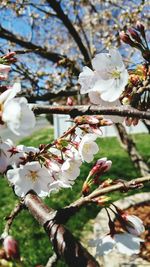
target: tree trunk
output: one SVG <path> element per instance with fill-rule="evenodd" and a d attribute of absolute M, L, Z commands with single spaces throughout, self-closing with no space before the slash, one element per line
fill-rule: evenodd
<path fill-rule="evenodd" d="M 116 127 L 118 132 L 119 138 L 122 146 L 128 153 L 135 167 L 139 170 L 141 175 L 144 176 L 148 175 L 150 171 L 148 166 L 144 161 L 142 157 L 137 150 L 136 145 L 132 139 L 131 136 L 128 135 L 125 128 L 122 124 L 118 123 L 116 123 Z"/>

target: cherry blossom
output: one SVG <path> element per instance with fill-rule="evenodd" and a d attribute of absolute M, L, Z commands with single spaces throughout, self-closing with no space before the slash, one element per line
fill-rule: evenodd
<path fill-rule="evenodd" d="M 81 94 L 90 93 L 88 92 L 95 91 L 100 93 L 100 97 L 105 101 L 112 102 L 119 98 L 119 97 L 123 91 L 128 82 L 128 73 L 126 69 L 122 60 L 122 58 L 118 50 L 114 48 L 113 48 L 109 50 L 109 53 L 103 53 L 97 54 L 93 60 L 92 59 L 92 64 L 94 71 L 93 71 L 87 67 L 84 67 L 82 73 L 80 73 L 78 82 L 80 83 L 81 87 Z"/>
<path fill-rule="evenodd" d="M 79 160 L 67 159 L 63 164 L 61 168 L 61 171 L 59 175 L 60 180 L 70 185 L 72 185 L 73 184 L 75 179 L 79 176 L 80 172 L 80 167 L 82 163 L 81 160 Z"/>
<path fill-rule="evenodd" d="M 79 150 L 78 150 L 81 157 L 82 161 L 86 161 L 87 163 L 91 162 L 94 158 L 94 156 L 99 150 L 99 149 L 98 145 L 94 142 L 98 136 L 94 134 L 88 134 L 90 133 L 86 134 L 85 134 L 82 139 L 79 145 Z"/>
<path fill-rule="evenodd" d="M 34 127 L 35 125 L 35 118 L 34 114 L 27 104 L 27 100 L 26 99 L 22 97 L 23 98 L 16 98 L 11 100 L 4 106 L 4 110 L 2 116 L 2 120 L 5 122 L 12 132 L 13 132 L 17 135 L 25 135 L 29 134 Z M 10 115 L 11 113 L 11 117 Z"/>
<path fill-rule="evenodd" d="M 141 219 L 134 215 L 129 215 L 124 213 L 123 215 L 122 213 L 122 217 L 125 223 L 125 227 L 128 232 L 134 235 L 138 236 L 142 233 L 143 233 L 145 229 L 143 223 Z"/>
<path fill-rule="evenodd" d="M 8 78 L 8 74 L 11 68 L 9 65 L 0 64 L 0 80 L 6 80 Z"/>
<path fill-rule="evenodd" d="M 28 134 L 35 125 L 35 117 L 29 106 L 27 105 L 27 101 L 24 97 L 18 98 L 14 98 L 19 91 L 20 93 L 21 88 L 20 83 L 15 83 L 13 87 L 9 89 L 0 95 L 0 107 L 2 120 L 10 129 L 13 132 L 17 135 L 24 135 Z"/>
<path fill-rule="evenodd" d="M 28 191 L 32 190 L 36 192 L 38 196 L 42 197 L 46 197 L 49 193 L 49 184 L 53 182 L 54 181 L 50 172 L 45 166 L 41 166 L 39 162 L 35 161 L 36 162 L 29 162 L 24 165 L 21 165 L 20 168 L 16 168 L 7 171 L 7 177 L 11 184 L 14 185 L 14 190 L 16 194 L 20 197 L 24 197 L 28 192 Z"/>

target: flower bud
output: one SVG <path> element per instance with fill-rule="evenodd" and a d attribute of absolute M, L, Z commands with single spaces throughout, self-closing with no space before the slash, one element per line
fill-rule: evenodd
<path fill-rule="evenodd" d="M 137 42 L 142 44 L 142 41 L 139 35 L 134 29 L 130 28 L 129 27 L 128 31 L 133 39 L 137 41 Z"/>
<path fill-rule="evenodd" d="M 4 240 L 3 245 L 5 252 L 7 256 L 7 258 L 15 259 L 19 259 L 20 258 L 19 247 L 17 242 L 12 236 L 8 235 Z"/>
<path fill-rule="evenodd" d="M 112 164 L 112 163 L 109 159 L 107 162 L 107 158 L 102 158 L 100 159 L 99 159 L 91 170 L 89 174 L 89 176 L 98 175 L 100 176 L 101 175 L 110 169 L 110 168 Z"/>
<path fill-rule="evenodd" d="M 134 47 L 140 50 L 141 51 L 143 51 L 143 45 L 142 47 L 141 43 L 133 42 L 135 41 L 131 40 L 130 36 L 124 32 L 123 31 L 119 33 L 120 37 L 120 38 L 124 43 L 128 44 L 132 47 Z"/>
<path fill-rule="evenodd" d="M 89 183 L 85 181 L 82 188 L 82 192 L 83 196 L 87 196 L 88 195 L 90 191 L 90 187 Z"/>
<path fill-rule="evenodd" d="M 16 54 L 16 52 L 10 52 L 4 56 L 2 57 L 5 59 L 9 59 L 15 56 Z"/>
<path fill-rule="evenodd" d="M 138 21 L 136 24 L 137 31 L 138 30 L 141 34 L 142 36 L 145 40 L 145 29 L 144 25 L 140 22 Z"/>
<path fill-rule="evenodd" d="M 130 36 L 123 31 L 122 30 L 119 34 L 120 38 L 123 42 L 128 44 L 131 45 L 134 43 L 131 39 Z"/>
<path fill-rule="evenodd" d="M 67 98 L 67 103 L 66 104 L 70 106 L 73 106 L 73 99 L 70 97 Z"/>
<path fill-rule="evenodd" d="M 9 65 L 0 64 L 0 80 L 6 80 L 8 78 L 8 74 L 11 68 Z"/>
<path fill-rule="evenodd" d="M 130 233 L 134 235 L 138 236 L 144 232 L 145 230 L 143 223 L 141 219 L 134 215 L 129 215 L 125 213 L 122 213 L 121 218 L 122 219 L 121 224 L 123 224 L 122 226 Z"/>

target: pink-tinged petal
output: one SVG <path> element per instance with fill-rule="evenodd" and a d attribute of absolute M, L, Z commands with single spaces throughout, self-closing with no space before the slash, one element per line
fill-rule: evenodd
<path fill-rule="evenodd" d="M 94 73 L 90 68 L 86 67 L 84 67 L 83 70 L 84 71 L 80 73 L 79 77 L 78 82 L 81 86 L 81 91 L 80 89 L 81 94 L 83 94 L 87 93 L 91 90 L 92 90 L 93 87 L 95 83 L 95 77 Z"/>
<path fill-rule="evenodd" d="M 126 222 L 126 226 L 125 224 L 127 231 L 128 229 L 128 232 L 134 235 L 138 236 L 144 232 L 145 230 L 142 220 L 136 216 L 132 215 L 126 215 L 122 217 L 124 218 Z"/>
<path fill-rule="evenodd" d="M 101 96 L 99 91 L 91 91 L 90 93 L 89 91 L 89 95 L 88 93 L 90 100 L 90 102 L 97 105 L 101 105 L 102 99 L 101 101 Z"/>
<path fill-rule="evenodd" d="M 95 71 L 99 72 L 100 74 L 101 72 L 101 78 L 107 77 L 106 76 L 106 75 L 108 71 L 108 67 L 111 67 L 111 60 L 109 55 L 107 54 L 109 53 L 99 53 L 99 55 L 98 53 L 92 61 L 92 65 Z"/>

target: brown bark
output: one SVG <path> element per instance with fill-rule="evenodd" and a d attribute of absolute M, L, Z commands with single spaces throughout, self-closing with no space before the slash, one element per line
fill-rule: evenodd
<path fill-rule="evenodd" d="M 123 147 L 128 153 L 135 167 L 139 170 L 141 175 L 144 176 L 148 175 L 150 172 L 148 165 L 145 163 L 142 157 L 137 150 L 136 145 L 132 139 L 132 137 L 127 134 L 125 127 L 121 124 L 117 123 L 116 126 L 116 127 L 118 131 L 119 137 L 121 144 Z"/>
<path fill-rule="evenodd" d="M 54 211 L 46 206 L 39 197 L 31 193 L 30 193 L 26 195 L 25 200 L 25 204 L 28 209 L 35 218 L 44 228 L 48 235 L 51 240 L 54 250 L 56 253 L 58 257 L 63 257 L 67 265 L 71 267 L 99 267 L 99 265 L 92 255 L 91 256 L 83 246 L 74 237 L 63 225 L 57 223 L 55 219 L 55 215 L 56 211 Z"/>
<path fill-rule="evenodd" d="M 32 110 L 33 108 L 34 113 L 38 115 L 41 114 L 68 114 L 73 118 L 80 115 L 99 115 L 97 114 L 104 115 L 111 115 L 125 117 L 130 117 L 142 119 L 146 119 L 150 120 L 150 112 L 142 111 L 140 111 L 134 108 L 114 107 L 103 107 L 95 105 L 86 105 L 66 106 L 62 106 L 44 105 L 40 105 L 34 104 Z"/>

